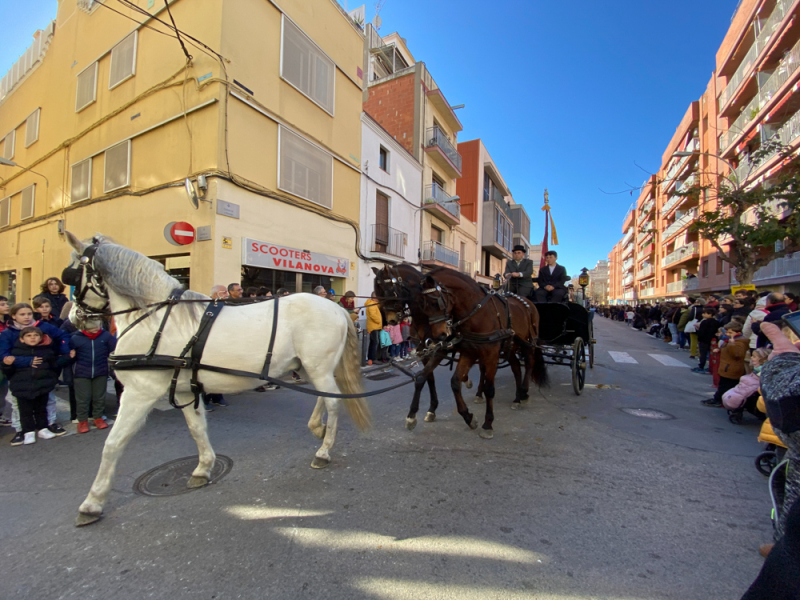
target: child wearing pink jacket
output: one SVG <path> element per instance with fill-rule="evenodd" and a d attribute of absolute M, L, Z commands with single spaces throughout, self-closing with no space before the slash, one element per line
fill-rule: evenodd
<path fill-rule="evenodd" d="M 400 324 L 396 324 L 394 325 L 388 325 L 384 327 L 384 330 L 388 332 L 391 339 L 390 356 L 394 358 L 398 357 L 400 353 L 400 349 L 403 341 Z"/>
<path fill-rule="evenodd" d="M 722 401 L 724 407 L 729 410 L 737 410 L 743 407 L 748 399 L 759 390 L 760 384 L 760 373 L 761 367 L 767 360 L 772 350 L 760 348 L 753 351 L 751 357 L 751 364 L 753 372 L 742 376 L 736 386 L 723 394 Z"/>

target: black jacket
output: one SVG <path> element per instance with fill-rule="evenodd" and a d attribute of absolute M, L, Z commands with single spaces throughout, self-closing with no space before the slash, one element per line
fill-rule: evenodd
<path fill-rule="evenodd" d="M 513 259 L 507 260 L 504 273 L 506 275 L 517 272 L 521 273 L 522 277 L 509 279 L 509 290 L 521 296 L 526 297 L 530 294 L 533 288 L 533 282 L 532 278 L 534 266 L 532 260 L 524 258 L 518 265 Z"/>
<path fill-rule="evenodd" d="M 696 331 L 698 342 L 710 344 L 718 332 L 720 326 L 718 321 L 713 318 L 708 318 L 700 321 L 696 327 Z"/>
<path fill-rule="evenodd" d="M 58 369 L 66 365 L 71 361 L 68 355 L 57 358 L 47 338 L 47 345 L 42 345 L 31 347 L 18 340 L 11 352 L 11 356 L 17 357 L 42 358 L 42 364 L 35 368 L 31 367 L 14 367 L 14 365 L 3 365 L 3 371 L 8 376 L 11 393 L 17 398 L 30 399 L 48 393 L 54 389 L 58 380 Z"/>
<path fill-rule="evenodd" d="M 778 303 L 773 305 L 769 305 L 766 309 L 768 313 L 766 317 L 764 317 L 763 322 L 769 322 L 776 323 L 780 328 L 780 322 L 785 314 L 791 312 L 789 306 L 785 303 Z M 752 323 L 752 331 L 757 334 L 757 347 L 761 348 L 770 343 L 769 339 L 761 331 L 761 322 Z"/>
<path fill-rule="evenodd" d="M 552 274 L 550 272 L 550 268 L 546 265 L 540 269 L 536 281 L 540 288 L 550 285 L 555 289 L 565 289 L 565 284 L 569 279 L 565 269 L 563 266 L 556 264 Z"/>

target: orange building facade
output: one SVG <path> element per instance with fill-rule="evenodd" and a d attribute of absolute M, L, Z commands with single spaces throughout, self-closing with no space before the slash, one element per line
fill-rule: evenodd
<path fill-rule="evenodd" d="M 623 220 L 623 237 L 608 256 L 610 263 L 609 301 L 620 303 L 678 300 L 703 293 L 727 292 L 737 282 L 733 268 L 718 256 L 712 244 L 689 230 L 701 210 L 714 210 L 714 199 L 706 194 L 698 200 L 679 194 L 694 185 L 715 186 L 726 176 L 739 185 L 750 187 L 761 185 L 780 171 L 780 159 L 777 154 L 764 161 L 756 168 L 749 161 L 749 156 L 772 138 L 795 150 L 800 148 L 800 61 L 800 0 L 742 0 L 716 56 L 716 68 L 702 96 L 690 105 L 665 149 L 658 173 L 643 184 L 638 200 Z M 800 251 L 786 257 L 774 260 L 756 273 L 753 282 L 759 289 L 800 292 Z M 798 245 L 798 241 L 786 240 L 788 244 Z"/>

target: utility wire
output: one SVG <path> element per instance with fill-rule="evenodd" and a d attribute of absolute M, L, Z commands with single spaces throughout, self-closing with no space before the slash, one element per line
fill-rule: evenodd
<path fill-rule="evenodd" d="M 191 61 L 193 57 L 189 53 L 183 41 L 180 36 L 180 34 L 171 11 L 168 0 L 164 0 L 166 9 L 169 16 L 171 22 L 176 33 L 177 38 L 188 61 Z"/>

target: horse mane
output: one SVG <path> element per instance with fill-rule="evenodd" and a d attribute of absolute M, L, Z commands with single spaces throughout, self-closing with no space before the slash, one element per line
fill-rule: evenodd
<path fill-rule="evenodd" d="M 479 283 L 469 276 L 461 272 L 448 267 L 436 267 L 426 274 L 435 278 L 440 275 L 445 275 L 453 277 L 467 285 L 478 291 L 482 289 Z"/>

